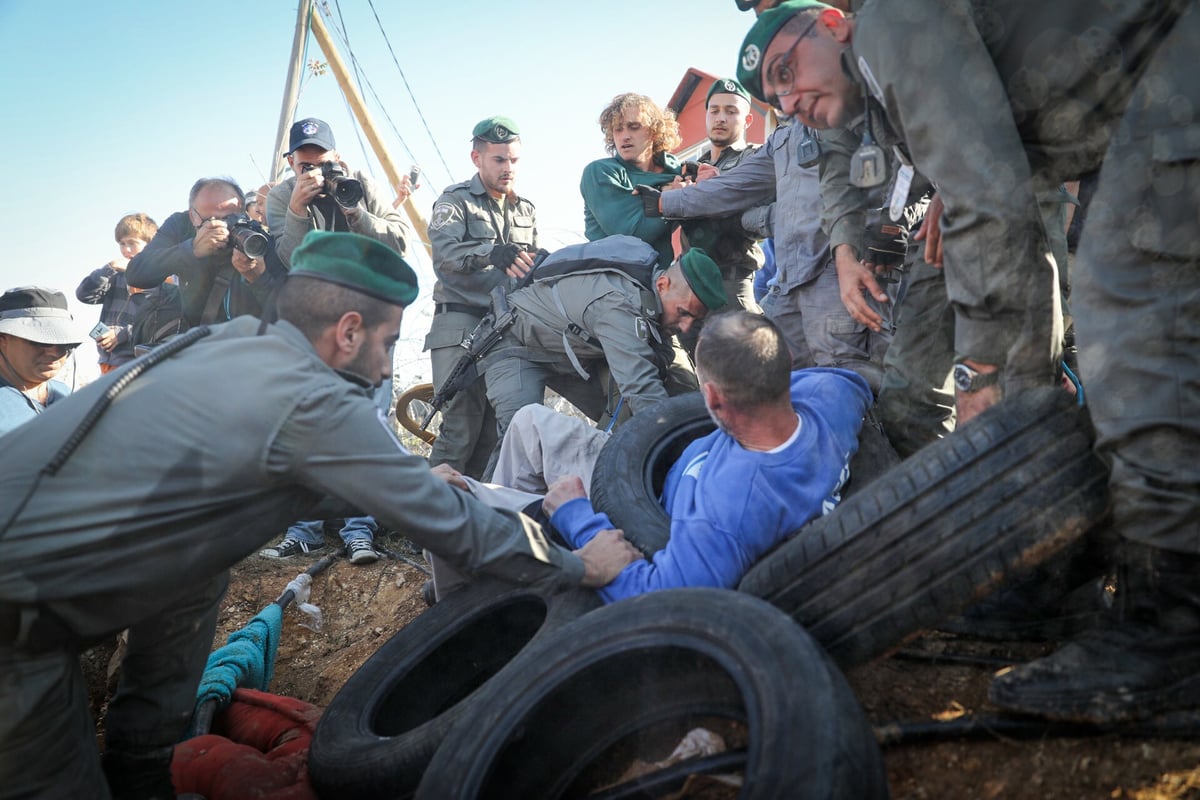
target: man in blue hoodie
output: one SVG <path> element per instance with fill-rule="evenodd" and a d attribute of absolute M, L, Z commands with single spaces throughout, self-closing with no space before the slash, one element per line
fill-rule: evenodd
<path fill-rule="evenodd" d="M 665 482 L 662 503 L 671 519 L 669 543 L 650 560 L 634 561 L 600 592 L 606 603 L 652 590 L 690 586 L 735 587 L 744 573 L 766 552 L 810 520 L 831 510 L 838 502 L 840 489 L 848 476 L 848 462 L 857 449 L 862 420 L 873 399 L 866 381 L 854 372 L 835 368 L 814 368 L 790 371 L 790 353 L 778 328 L 765 317 L 741 310 L 715 316 L 707 322 L 697 345 L 697 373 L 705 402 L 718 430 L 693 442 L 673 465 Z M 577 548 L 603 529 L 613 527 L 607 516 L 594 510 L 579 477 L 567 476 L 552 483 L 542 506 L 568 543 Z"/>

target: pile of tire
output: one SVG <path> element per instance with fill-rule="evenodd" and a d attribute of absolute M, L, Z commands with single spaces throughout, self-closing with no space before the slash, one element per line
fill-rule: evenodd
<path fill-rule="evenodd" d="M 737 590 L 679 589 L 650 593 L 601 608 L 592 591 L 558 593 L 482 580 L 448 596 L 388 640 L 346 683 L 318 723 L 309 758 L 310 774 L 322 796 L 372 798 L 642 798 L 676 793 L 689 773 L 740 772 L 740 798 L 886 798 L 886 777 L 876 739 L 839 669 L 883 655 L 1075 541 L 1107 514 L 1107 469 L 1094 455 L 1088 415 L 1059 390 L 1022 394 L 992 409 L 959 431 L 900 464 L 877 426 L 865 425 L 840 506 L 793 535 L 746 574 Z M 648 555 L 665 546 L 670 525 L 656 500 L 668 468 L 691 441 L 713 429 L 700 398 L 678 397 L 630 420 L 606 445 L 593 476 L 592 499 Z M 627 762 L 662 760 L 689 729 L 698 725 L 734 730 L 730 749 L 631 779 L 621 775 Z"/>
<path fill-rule="evenodd" d="M 574 591 L 557 596 L 493 584 L 487 593 L 476 587 L 452 593 L 392 638 L 356 672 L 330 704 L 318 725 L 309 756 L 309 773 L 322 797 L 416 798 L 624 798 L 664 796 L 679 789 L 690 774 L 741 772 L 740 798 L 819 798 L 853 800 L 887 797 L 887 783 L 880 749 L 861 709 L 840 671 L 807 633 L 779 610 L 752 596 L 719 589 L 677 589 L 644 595 L 590 611 Z M 618 776 L 634 754 L 644 760 L 664 759 L 688 730 L 698 725 L 730 728 L 740 735 L 729 750 L 624 782 Z"/>

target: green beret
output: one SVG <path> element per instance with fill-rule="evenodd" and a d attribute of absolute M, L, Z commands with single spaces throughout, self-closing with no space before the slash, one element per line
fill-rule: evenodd
<path fill-rule="evenodd" d="M 833 7 L 816 0 L 789 0 L 762 13 L 745 37 L 739 52 L 737 78 L 750 94 L 761 101 L 766 101 L 761 76 L 761 65 L 768 46 L 780 29 L 797 13 L 811 9 L 825 10 Z"/>
<path fill-rule="evenodd" d="M 749 102 L 751 99 L 749 92 L 739 83 L 735 80 L 727 78 L 714 81 L 708 91 L 706 98 L 706 104 L 710 102 L 713 95 L 719 93 L 733 94 L 741 97 Z"/>
<path fill-rule="evenodd" d="M 520 132 L 515 122 L 510 118 L 503 116 L 492 116 L 481 121 L 474 127 L 472 135 L 474 139 L 481 139 L 487 142 L 501 144 L 510 142 L 519 138 Z"/>
<path fill-rule="evenodd" d="M 699 248 L 691 248 L 679 258 L 679 263 L 684 277 L 693 293 L 710 312 L 718 310 L 728 303 L 720 269 L 704 250 Z"/>
<path fill-rule="evenodd" d="M 311 230 L 292 254 L 290 275 L 302 275 L 334 283 L 395 305 L 406 306 L 417 297 L 418 283 L 414 271 L 396 251 L 381 242 L 356 233 Z"/>

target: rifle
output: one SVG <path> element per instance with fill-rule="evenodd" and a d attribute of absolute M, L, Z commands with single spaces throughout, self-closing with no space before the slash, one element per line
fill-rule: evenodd
<path fill-rule="evenodd" d="M 421 421 L 420 430 L 425 430 L 437 413 L 461 391 L 470 387 L 478 377 L 478 363 L 500 340 L 504 334 L 516 322 L 516 310 L 509 305 L 506 291 L 501 284 L 491 290 L 491 308 L 468 337 L 459 345 L 467 351 L 454 366 L 442 385 L 435 393 L 430 402 L 430 409 Z M 550 253 L 544 249 L 538 251 L 533 267 L 519 282 L 513 291 L 520 290 L 530 283 L 538 267 Z"/>

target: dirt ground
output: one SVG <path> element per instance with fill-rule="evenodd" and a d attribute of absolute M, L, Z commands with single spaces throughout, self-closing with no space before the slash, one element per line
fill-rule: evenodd
<path fill-rule="evenodd" d="M 1169 800 L 1200 797 L 1200 739 L 1135 738 L 1112 735 L 1087 738 L 1016 738 L 1012 735 L 989 735 L 981 739 L 905 744 L 886 747 L 884 754 L 893 798 L 995 798 Z M 311 601 L 322 609 L 324 621 L 319 633 L 300 626 L 306 618 L 292 607 L 288 609 L 271 691 L 325 706 L 343 683 L 384 641 L 426 608 L 420 593 L 426 574 L 401 560 L 388 559 L 363 567 L 339 560 L 314 580 Z M 1004 661 L 1019 661 L 1046 651 L 1046 645 L 1031 643 L 989 643 L 933 633 L 905 647 L 903 654 L 852 670 L 847 677 L 873 724 L 957 719 L 965 715 L 996 715 L 985 699 L 990 676 Z M 279 562 L 253 557 L 238 565 L 223 605 L 217 644 L 280 594 L 292 578 L 312 563 L 295 559 Z M 101 646 L 85 654 L 85 669 L 92 682 L 95 711 L 102 710 L 106 669 L 113 648 Z M 388 537 L 384 545 L 423 563 L 402 539 Z"/>

